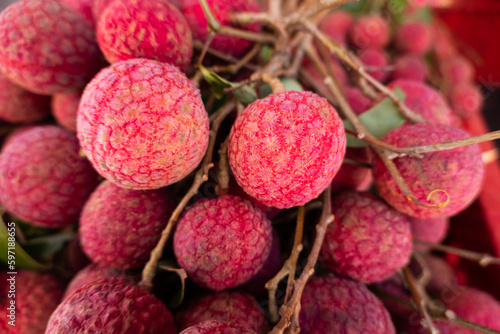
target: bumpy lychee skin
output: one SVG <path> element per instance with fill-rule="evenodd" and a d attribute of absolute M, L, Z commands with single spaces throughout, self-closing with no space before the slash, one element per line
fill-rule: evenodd
<path fill-rule="evenodd" d="M 173 210 L 173 206 L 167 192 L 161 189 L 157 190 L 133 190 L 122 188 L 108 181 L 104 181 L 92 194 L 83 209 L 80 219 L 80 241 L 85 254 L 95 263 L 108 266 L 112 266 L 124 269 L 138 267 L 146 263 L 152 250 L 160 237 L 161 231 Z"/>
<path fill-rule="evenodd" d="M 411 226 L 412 234 L 414 239 L 431 243 L 439 243 L 445 238 L 449 228 L 449 221 L 447 218 L 441 217 L 430 219 L 423 219 L 412 217 L 408 217 Z M 415 250 L 424 251 L 429 250 L 429 246 L 419 244 L 415 244 L 414 247 Z"/>
<path fill-rule="evenodd" d="M 92 26 L 79 14 L 55 0 L 23 0 L 13 4 L 0 14 L 0 70 L 10 79 L 17 84 L 35 93 L 51 95 L 55 93 L 71 91 L 83 88 L 101 66 L 100 54 Z"/>
<path fill-rule="evenodd" d="M 183 69 L 190 63 L 192 54 L 192 35 L 185 18 L 178 9 L 167 1 L 117 0 L 108 5 L 99 19 L 97 27 L 97 38 L 99 45 L 107 60 L 111 63 L 134 58 L 143 58 L 152 59 L 171 64 Z"/>
<path fill-rule="evenodd" d="M 209 320 L 200 323 L 196 325 L 190 327 L 181 332 L 180 334 L 258 334 L 250 329 L 242 326 L 215 320 Z"/>
<path fill-rule="evenodd" d="M 413 111 L 419 114 L 428 121 L 432 123 L 456 126 L 459 122 L 457 117 L 450 108 L 443 96 L 436 90 L 422 82 L 401 79 L 392 82 L 387 86 L 392 89 L 398 86 L 406 95 L 405 104 Z"/>
<path fill-rule="evenodd" d="M 142 333 L 147 334 L 154 334 L 158 333 L 173 334 L 177 333 L 172 316 L 165 306 L 151 294 L 119 278 L 102 279 L 85 286 L 78 290 L 62 302 L 53 313 L 47 327 L 46 334 L 94 333 L 111 334 L 117 333 L 130 334 Z"/>
<path fill-rule="evenodd" d="M 101 175 L 122 187 L 136 189 L 155 189 L 174 183 L 186 176 L 201 162 L 208 143 L 209 121 L 198 91 L 190 80 L 174 66 L 147 59 L 134 59 L 114 64 L 100 72 L 89 84 L 84 91 L 77 118 L 77 131 L 81 146 L 94 167 Z"/>
<path fill-rule="evenodd" d="M 96 26 L 98 22 L 100 17 L 103 13 L 106 8 L 113 0 L 94 0 L 92 3 L 91 7 L 93 19 L 94 19 L 95 24 Z"/>
<path fill-rule="evenodd" d="M 421 57 L 415 55 L 407 54 L 399 57 L 394 60 L 394 70 L 391 77 L 394 80 L 402 79 L 423 82 L 425 82 L 427 75 L 427 68 L 425 63 Z"/>
<path fill-rule="evenodd" d="M 99 2 L 103 0 L 99 0 L 95 1 L 93 0 L 57 0 L 61 3 L 67 6 L 72 9 L 76 12 L 80 14 L 88 22 L 93 26 L 94 25 L 94 21 L 92 13 L 92 6 L 93 2 Z"/>
<path fill-rule="evenodd" d="M 81 92 L 74 92 L 72 93 L 65 93 L 55 94 L 52 98 L 52 112 L 54 117 L 58 123 L 67 129 L 76 132 L 76 126 L 77 114 L 81 97 Z"/>
<path fill-rule="evenodd" d="M 365 96 L 359 88 L 355 87 L 345 87 L 344 90 L 345 95 L 349 104 L 355 113 L 358 115 L 369 109 L 372 104 L 372 102 L 369 98 Z"/>
<path fill-rule="evenodd" d="M 480 113 L 483 105 L 483 96 L 479 88 L 472 84 L 464 84 L 462 85 L 454 86 L 449 94 L 450 103 L 454 111 L 460 116 L 464 118 L 467 118 Z"/>
<path fill-rule="evenodd" d="M 427 205 L 440 206 L 449 201 L 446 206 L 439 208 L 427 208 L 419 205 L 407 199 L 402 193 L 382 161 L 376 157 L 373 169 L 375 184 L 381 196 L 397 210 L 414 217 L 428 219 L 438 217 L 447 217 L 452 216 L 466 208 L 476 197 L 481 188 L 484 171 L 484 166 L 479 148 L 476 144 L 448 150 L 426 153 L 423 158 L 401 157 L 393 160 L 400 173 L 417 200 Z M 469 134 L 463 130 L 439 124 L 421 123 L 413 125 L 404 125 L 388 133 L 382 140 L 390 144 L 400 147 L 406 147 L 428 145 L 468 138 Z"/>
<path fill-rule="evenodd" d="M 203 199 L 190 206 L 179 221 L 174 237 L 174 251 L 180 265 L 195 282 L 202 286 L 218 291 L 238 286 L 248 280 L 261 269 L 269 254 L 272 241 L 272 230 L 270 222 L 262 212 L 247 201 L 235 196 L 224 196 L 213 199 Z"/>
<path fill-rule="evenodd" d="M 301 300 L 300 322 L 301 330 L 305 333 L 314 334 L 335 333 L 394 334 L 395 330 L 388 312 L 384 307 L 381 301 L 361 283 L 338 277 L 327 276 L 325 277 L 315 277 L 309 280 L 303 292 Z"/>
<path fill-rule="evenodd" d="M 267 205 L 282 208 L 287 208 L 304 204 L 318 196 L 329 184 L 339 169 L 345 153 L 346 138 L 342 123 L 336 111 L 326 100 L 311 92 L 284 91 L 257 101 L 247 107 L 237 118 L 231 130 L 228 150 L 229 162 L 238 183 L 247 193 Z"/>
<path fill-rule="evenodd" d="M 47 117 L 50 113 L 50 97 L 34 94 L 14 84 L 0 73 L 0 120 L 12 123 L 29 123 L 41 120 Z"/>
<path fill-rule="evenodd" d="M 390 29 L 385 19 L 378 15 L 374 14 L 375 15 L 365 15 L 352 25 L 349 33 L 350 41 L 355 47 L 360 49 L 371 48 L 383 48 L 388 45 L 390 38 Z"/>
<path fill-rule="evenodd" d="M 360 52 L 358 56 L 362 63 L 366 66 L 378 68 L 382 68 L 388 66 L 388 59 L 386 53 L 382 49 L 372 48 L 364 49 Z M 389 72 L 385 70 L 381 69 L 379 70 L 370 70 L 368 71 L 373 77 L 379 81 L 384 82 L 388 76 Z"/>
<path fill-rule="evenodd" d="M 403 53 L 408 53 L 420 55 L 424 54 L 430 49 L 432 41 L 432 37 L 430 29 L 428 26 L 421 22 L 411 22 L 403 25 L 399 28 L 395 36 L 395 44 L 397 49 Z"/>
<path fill-rule="evenodd" d="M 253 297 L 247 294 L 236 291 L 231 292 L 222 292 L 213 294 L 194 300 L 176 314 L 175 319 L 178 330 L 182 330 L 208 320 L 216 320 L 242 326 L 253 330 L 258 334 L 266 334 L 270 330 L 264 312 Z"/>
<path fill-rule="evenodd" d="M 253 0 L 206 0 L 213 14 L 219 21 L 222 25 L 233 26 L 232 22 L 232 14 L 242 12 L 259 12 L 260 10 L 257 1 Z M 190 28 L 194 39 L 198 39 L 202 41 L 206 40 L 210 30 L 207 23 L 206 18 L 201 6 L 197 0 L 185 0 L 181 5 L 181 11 L 184 15 Z M 247 40 L 231 36 L 223 35 L 217 35 L 212 41 L 210 46 L 216 50 L 236 56 L 240 56 L 252 47 L 252 42 Z M 259 24 L 253 24 L 243 27 L 237 27 L 246 30 L 256 32 L 261 28 Z"/>
<path fill-rule="evenodd" d="M 332 212 L 335 216 L 335 221 L 329 226 L 321 250 L 321 263 L 331 270 L 342 275 L 350 277 L 364 283 L 374 283 L 388 278 L 409 262 L 409 258 L 412 250 L 412 238 L 410 225 L 405 215 L 398 212 L 376 197 L 368 193 L 360 193 L 352 191 L 346 191 L 339 194 L 332 199 Z"/>
<path fill-rule="evenodd" d="M 97 174 L 87 160 L 78 155 L 79 147 L 75 135 L 67 130 L 54 126 L 34 126 L 11 138 L 3 148 L 0 158 L 0 201 L 7 210 L 22 219 L 33 224 L 48 227 L 56 227 L 69 225 L 77 221 L 81 210 L 88 197 L 98 183 L 99 179 Z"/>

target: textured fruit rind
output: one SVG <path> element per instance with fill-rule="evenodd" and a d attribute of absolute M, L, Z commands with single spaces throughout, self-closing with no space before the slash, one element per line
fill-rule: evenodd
<path fill-rule="evenodd" d="M 41 226 L 54 227 L 69 225 L 77 221 L 84 203 L 99 181 L 99 177 L 87 160 L 78 155 L 79 147 L 74 133 L 56 126 L 35 126 L 22 131 L 11 138 L 0 153 L 0 201 L 7 210 L 25 221 Z"/>
<path fill-rule="evenodd" d="M 52 99 L 52 111 L 53 115 L 59 124 L 69 130 L 76 132 L 76 128 L 77 114 L 80 101 L 81 97 L 81 92 L 74 92 L 76 93 L 59 94 L 55 94 Z"/>
<path fill-rule="evenodd" d="M 402 177 L 416 198 L 424 204 L 436 206 L 448 202 L 446 206 L 439 208 L 429 208 L 423 207 L 409 200 L 404 196 L 382 161 L 377 156 L 373 168 L 375 184 L 381 196 L 390 204 L 399 211 L 418 218 L 428 219 L 438 217 L 450 217 L 465 209 L 477 196 L 481 188 L 484 171 L 484 165 L 478 145 L 474 144 L 447 150 L 426 153 L 423 158 L 401 157 L 393 160 Z M 469 134 L 463 130 L 445 125 L 425 123 L 410 125 L 404 125 L 397 129 L 390 131 L 382 140 L 387 143 L 400 147 L 408 147 L 434 144 L 468 138 Z"/>
<path fill-rule="evenodd" d="M 287 208 L 304 204 L 315 198 L 326 188 L 340 168 L 346 147 L 346 138 L 341 120 L 334 108 L 323 98 L 311 92 L 286 91 L 266 97 L 251 104 L 237 118 L 230 132 L 228 152 L 229 162 L 237 182 L 246 192 L 266 205 L 281 208 Z"/>
<path fill-rule="evenodd" d="M 173 316 L 159 300 L 149 293 L 119 278 L 101 279 L 83 287 L 63 301 L 53 313 L 47 327 L 46 334 L 94 333 L 109 334 L 135 334 L 139 333 L 146 334 L 176 334 L 177 330 L 174 325 Z"/>
<path fill-rule="evenodd" d="M 349 34 L 350 40 L 354 46 L 360 49 L 369 48 L 384 48 L 390 42 L 390 30 L 388 24 L 382 16 L 374 14 L 372 15 L 365 15 L 358 19 L 351 27 Z"/>
<path fill-rule="evenodd" d="M 219 321 L 215 320 L 209 320 L 200 323 L 196 325 L 190 327 L 181 332 L 180 334 L 256 334 L 253 330 L 237 325 Z"/>
<path fill-rule="evenodd" d="M 192 54 L 192 35 L 185 18 L 180 11 L 166 0 L 158 1 L 130 0 L 116 0 L 108 5 L 100 17 L 97 26 L 97 40 L 101 49 L 107 60 L 111 63 L 134 58 L 143 58 L 152 59 L 171 64 L 183 69 L 190 63 Z"/>
<path fill-rule="evenodd" d="M 87 157 L 102 176 L 122 187 L 134 189 L 155 189 L 177 182 L 191 172 L 201 162 L 208 143 L 209 121 L 198 91 L 190 80 L 174 66 L 147 59 L 134 59 L 116 63 L 100 72 L 87 86 L 83 94 L 77 118 L 77 130 L 80 143 Z"/>
<path fill-rule="evenodd" d="M 413 217 L 408 217 L 411 226 L 412 234 L 414 239 L 431 243 L 439 243 L 445 238 L 449 228 L 449 221 L 446 217 L 441 217 L 430 219 L 421 219 Z M 415 250 L 424 251 L 428 251 L 431 247 L 419 244 L 415 244 L 414 247 Z"/>
<path fill-rule="evenodd" d="M 188 208 L 179 221 L 174 237 L 174 251 L 180 265 L 195 282 L 202 286 L 218 291 L 238 286 L 248 280 L 260 270 L 269 255 L 272 241 L 272 229 L 270 221 L 266 218 L 265 214 L 247 201 L 235 196 L 223 196 L 217 198 L 200 200 Z"/>
<path fill-rule="evenodd" d="M 10 79 L 17 84 L 35 93 L 50 95 L 55 93 L 66 92 L 83 88 L 101 66 L 100 54 L 92 26 L 78 13 L 54 0 L 24 0 L 13 4 L 0 14 L 0 70 Z"/>
<path fill-rule="evenodd" d="M 339 333 L 388 334 L 396 334 L 395 330 L 389 314 L 380 300 L 361 283 L 338 277 L 328 276 L 324 277 L 315 277 L 309 280 L 303 292 L 301 300 L 300 322 L 301 332 L 312 334 Z"/>
<path fill-rule="evenodd" d="M 161 232 L 173 210 L 173 205 L 170 200 L 167 192 L 162 189 L 156 190 L 133 190 L 122 188 L 108 181 L 104 181 L 92 194 L 86 203 L 81 213 L 79 230 L 81 245 L 85 253 L 94 263 L 126 269 L 140 266 L 146 264 L 150 253 L 159 239 Z"/>
<path fill-rule="evenodd" d="M 237 291 L 231 292 L 221 292 L 205 296 L 192 301 L 175 315 L 176 324 L 179 331 L 207 320 L 216 320 L 242 326 L 253 330 L 258 334 L 266 334 L 270 330 L 264 312 L 253 297 L 245 293 Z"/>
<path fill-rule="evenodd" d="M 353 191 L 346 191 L 338 194 L 332 200 L 332 211 L 336 220 L 329 226 L 321 250 L 320 262 L 334 272 L 357 280 L 364 283 L 372 283 L 381 281 L 388 278 L 409 262 L 410 255 L 412 250 L 412 238 L 410 225 L 406 215 L 399 213 L 384 202 L 376 197 L 368 193 L 360 193 Z"/>

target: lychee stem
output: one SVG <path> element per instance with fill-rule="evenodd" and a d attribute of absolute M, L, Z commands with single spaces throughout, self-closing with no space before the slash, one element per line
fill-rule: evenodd
<path fill-rule="evenodd" d="M 207 53 L 208 53 L 219 58 L 228 62 L 236 64 L 240 62 L 241 60 L 230 55 L 213 49 L 212 48 L 208 48 Z M 198 50 L 202 50 L 205 44 L 198 40 L 194 40 L 193 43 L 194 48 Z M 255 71 L 259 69 L 253 64 L 249 63 L 245 63 L 240 66 Z M 208 68 L 211 69 L 213 68 Z"/>
<path fill-rule="evenodd" d="M 450 246 L 439 244 L 431 243 L 424 241 L 418 240 L 414 240 L 414 243 L 424 245 L 430 247 L 435 250 L 442 252 L 454 254 L 460 257 L 473 261 L 478 262 L 481 266 L 486 267 L 490 265 L 500 265 L 500 258 L 498 258 L 486 253 L 479 253 Z"/>
<path fill-rule="evenodd" d="M 219 164 L 219 172 L 217 176 L 217 179 L 219 187 L 219 196 L 224 194 L 228 192 L 229 186 L 230 176 L 229 172 L 228 153 L 228 149 L 229 135 L 221 145 L 221 146 L 218 152 L 220 157 Z"/>
<path fill-rule="evenodd" d="M 286 291 L 284 302 L 287 303 L 289 300 L 292 292 L 295 279 L 296 268 L 299 255 L 303 247 L 302 243 L 303 235 L 304 224 L 305 210 L 305 206 L 299 206 L 295 233 L 294 242 L 291 254 L 289 258 L 290 266 Z"/>

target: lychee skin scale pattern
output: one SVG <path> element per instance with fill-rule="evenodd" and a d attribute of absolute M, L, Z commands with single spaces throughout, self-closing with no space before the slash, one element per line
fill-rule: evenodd
<path fill-rule="evenodd" d="M 311 92 L 287 91 L 270 95 L 249 105 L 237 118 L 230 132 L 228 151 L 229 163 L 237 181 L 243 190 L 266 205 L 281 208 L 288 208 L 304 204 L 315 198 L 326 188 L 340 168 L 346 147 L 345 132 L 340 118 L 335 110 L 326 100 Z"/>
<path fill-rule="evenodd" d="M 100 0 L 96 1 L 92 0 L 58 0 L 58 1 L 72 9 L 76 12 L 80 14 L 88 22 L 93 26 L 94 26 L 94 21 L 92 11 L 92 6 L 93 2 L 99 2 Z"/>
<path fill-rule="evenodd" d="M 92 194 L 84 206 L 80 219 L 80 239 L 82 248 L 87 256 L 95 263 L 125 269 L 137 267 L 146 264 L 150 253 L 159 239 L 161 232 L 173 210 L 173 205 L 168 196 L 167 192 L 162 189 L 154 190 L 133 190 L 122 188 L 108 181 L 103 181 Z"/>
<path fill-rule="evenodd" d="M 388 311 L 385 308 L 380 300 L 362 284 L 348 279 L 330 276 L 314 277 L 310 279 L 304 289 L 301 301 L 300 322 L 301 332 L 312 334 L 338 333 L 389 334 L 395 334 L 396 332 Z"/>
<path fill-rule="evenodd" d="M 78 155 L 79 148 L 76 136 L 69 131 L 55 126 L 48 125 L 31 127 L 10 138 L 0 154 L 0 202 L 11 213 L 26 221 L 39 226 L 54 227 L 69 225 L 77 221 L 81 210 L 88 197 L 98 183 L 99 178 L 88 161 Z"/>
<path fill-rule="evenodd" d="M 138 287 L 118 278 L 102 279 L 89 284 L 78 290 L 62 302 L 53 313 L 47 327 L 46 334 L 96 333 L 107 334 L 121 333 L 126 334 L 155 334 L 159 333 L 170 334 L 177 334 L 174 324 L 173 317 L 169 310 L 158 300 L 154 296 Z"/>
<path fill-rule="evenodd" d="M 97 40 L 101 49 L 107 60 L 111 63 L 134 58 L 143 58 L 152 59 L 177 66 L 182 70 L 190 63 L 192 55 L 192 35 L 185 18 L 179 10 L 167 1 L 117 0 L 108 5 L 99 19 L 97 27 Z"/>
<path fill-rule="evenodd" d="M 178 329 L 182 330 L 208 320 L 216 320 L 242 326 L 253 330 L 258 334 L 266 334 L 270 330 L 264 312 L 253 297 L 245 293 L 236 291 L 230 292 L 221 292 L 205 296 L 192 301 L 175 315 L 176 324 Z"/>
<path fill-rule="evenodd" d="M 213 199 L 202 199 L 190 206 L 181 218 L 174 235 L 174 252 L 179 263 L 191 279 L 202 286 L 218 291 L 238 286 L 248 280 L 260 270 L 269 255 L 272 241 L 272 228 L 270 222 L 262 212 L 247 201 L 235 196 L 224 196 Z"/>
<path fill-rule="evenodd" d="M 54 117 L 60 125 L 71 131 L 76 132 L 76 126 L 77 114 L 81 97 L 81 92 L 73 92 L 75 93 L 57 94 L 53 95 L 51 104 L 52 106 L 52 112 Z"/>
<path fill-rule="evenodd" d="M 398 212 L 376 197 L 368 193 L 361 193 L 353 191 L 347 191 L 337 194 L 332 200 L 332 212 L 336 219 L 328 228 L 320 254 L 320 261 L 327 268 L 339 274 L 350 277 L 363 283 L 375 283 L 388 278 L 409 262 L 410 255 L 412 250 L 412 238 L 410 225 L 406 216 Z"/>
<path fill-rule="evenodd" d="M 208 320 L 195 325 L 190 327 L 181 332 L 180 334 L 258 334 L 252 330 L 242 326 L 215 320 Z"/>
<path fill-rule="evenodd" d="M 116 63 L 100 72 L 87 86 L 82 96 L 77 118 L 77 131 L 79 140 L 85 154 L 99 174 L 122 187 L 134 189 L 155 189 L 177 182 L 191 172 L 201 161 L 208 144 L 209 126 L 208 115 L 205 110 L 199 92 L 188 78 L 174 66 L 147 59 L 134 59 Z"/>
<path fill-rule="evenodd" d="M 440 205 L 449 201 L 447 205 L 441 208 L 425 208 L 407 199 L 402 193 L 394 180 L 381 160 L 377 157 L 373 166 L 375 184 L 380 194 L 388 203 L 399 211 L 414 217 L 426 219 L 438 217 L 450 217 L 466 208 L 477 196 L 481 188 L 484 171 L 484 166 L 478 145 L 474 144 L 449 150 L 426 153 L 422 159 L 409 157 L 401 157 L 393 160 L 403 178 L 416 198 L 426 205 Z M 387 143 L 400 147 L 407 147 L 436 144 L 435 143 L 452 141 L 469 137 L 468 133 L 458 128 L 438 124 L 424 123 L 410 125 L 404 125 L 388 133 L 382 140 Z"/>
<path fill-rule="evenodd" d="M 16 288 L 16 308 L 15 312 L 16 318 L 15 326 L 7 325 L 9 311 L 7 309 L 10 298 L 7 296 L 10 283 L 6 280 L 12 276 L 5 273 L 0 273 L 0 277 L 2 284 L 0 291 L 0 332 L 4 334 L 40 334 L 44 332 L 51 314 L 57 307 L 63 294 L 64 286 L 57 276 L 52 274 L 38 271 L 19 270 L 15 276 Z"/>
<path fill-rule="evenodd" d="M 92 26 L 79 14 L 55 0 L 23 0 L 13 4 L 0 14 L 0 70 L 11 80 L 22 87 L 35 93 L 48 95 L 82 89 L 101 67 L 100 53 Z"/>

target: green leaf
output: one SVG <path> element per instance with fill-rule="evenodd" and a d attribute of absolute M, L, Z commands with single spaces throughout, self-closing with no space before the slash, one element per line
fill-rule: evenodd
<path fill-rule="evenodd" d="M 163 261 L 158 265 L 158 269 L 174 273 L 177 275 L 180 280 L 181 285 L 181 289 L 175 293 L 173 297 L 168 301 L 167 306 L 170 309 L 180 306 L 184 298 L 185 292 L 185 281 L 188 276 L 184 269 L 180 268 L 176 268 L 173 264 L 168 261 Z"/>
<path fill-rule="evenodd" d="M 222 98 L 225 94 L 225 93 L 224 89 L 232 86 L 231 82 L 221 77 L 217 74 L 213 72 L 207 70 L 204 66 L 200 65 L 199 66 L 200 70 L 202 73 L 205 79 L 210 86 L 211 89 L 216 98 L 218 99 Z"/>
<path fill-rule="evenodd" d="M 249 86 L 243 86 L 233 91 L 234 97 L 240 102 L 245 105 L 246 105 L 250 104 L 254 102 L 259 98 L 255 89 Z M 238 84 L 233 84 L 233 87 L 237 85 Z"/>
<path fill-rule="evenodd" d="M 359 116 L 360 121 L 372 135 L 378 139 L 383 138 L 389 131 L 397 128 L 405 123 L 406 119 L 401 114 L 394 103 L 388 98 L 386 98 L 379 103 Z M 360 147 L 367 146 L 367 141 L 359 140 L 354 136 L 347 133 L 347 147 Z M 406 97 L 405 93 L 398 87 L 393 90 L 397 97 L 403 101 Z M 355 130 L 347 120 L 344 123 L 344 127 L 348 129 Z"/>
<path fill-rule="evenodd" d="M 67 233 L 60 233 L 37 238 L 28 240 L 27 242 L 23 243 L 24 250 L 30 254 L 35 254 L 41 257 L 50 255 L 55 253 L 61 249 L 65 243 L 73 239 L 76 233 L 69 232 Z"/>
<path fill-rule="evenodd" d="M 9 266 L 8 270 L 12 271 L 20 268 L 31 269 L 48 269 L 45 265 L 41 264 L 31 257 L 15 240 L 15 222 L 10 222 L 6 225 L 0 215 L 0 261 L 5 263 Z M 9 267 L 12 263 L 13 267 Z"/>
<path fill-rule="evenodd" d="M 260 50 L 259 54 L 259 58 L 265 63 L 269 62 L 274 53 L 274 49 L 272 46 L 268 45 L 263 45 Z"/>

